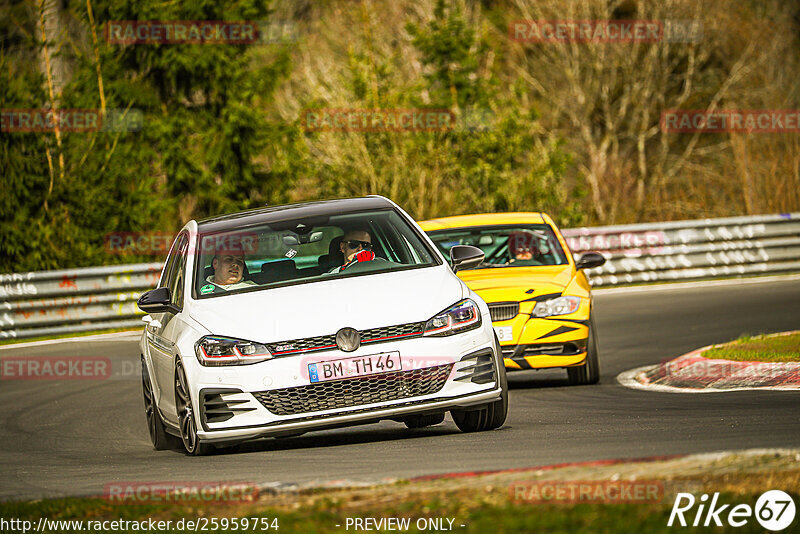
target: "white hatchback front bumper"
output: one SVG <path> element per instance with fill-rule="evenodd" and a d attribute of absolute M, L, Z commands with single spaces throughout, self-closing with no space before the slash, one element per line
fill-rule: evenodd
<path fill-rule="evenodd" d="M 427 413 L 484 404 L 500 399 L 502 392 L 497 380 L 497 365 L 501 364 L 492 337 L 488 337 L 486 327 L 447 338 L 423 337 L 363 346 L 351 353 L 331 349 L 306 355 L 285 356 L 254 365 L 222 367 L 204 367 L 193 357 L 183 359 L 192 389 L 199 439 L 209 443 L 252 439 L 274 435 L 284 435 L 405 417 L 412 414 Z M 308 365 L 312 363 L 392 352 L 399 352 L 403 370 L 334 381 L 312 382 L 309 378 Z M 369 402 L 379 396 L 380 402 Z"/>

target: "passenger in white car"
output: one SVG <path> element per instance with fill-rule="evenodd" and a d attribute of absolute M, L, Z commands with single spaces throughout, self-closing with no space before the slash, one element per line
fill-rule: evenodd
<path fill-rule="evenodd" d="M 244 252 L 240 250 L 217 250 L 212 261 L 212 266 L 214 270 L 214 274 L 207 277 L 206 280 L 209 284 L 203 286 L 200 291 L 203 294 L 212 292 L 219 288 L 223 290 L 228 290 L 239 289 L 256 285 L 256 283 L 250 280 L 243 280 L 245 269 L 245 261 Z"/>

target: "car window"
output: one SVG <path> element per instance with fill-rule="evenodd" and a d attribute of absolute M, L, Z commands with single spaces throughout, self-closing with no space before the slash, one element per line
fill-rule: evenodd
<path fill-rule="evenodd" d="M 197 299 L 235 292 L 256 290 L 297 283 L 309 283 L 333 278 L 428 266 L 437 264 L 434 253 L 408 221 L 392 208 L 372 211 L 335 215 L 315 220 L 298 219 L 278 222 L 228 232 L 204 233 L 201 225 L 198 235 L 199 245 L 193 286 Z M 342 248 L 351 254 L 363 249 L 362 242 L 368 242 L 375 257 L 364 261 L 354 261 L 342 269 L 346 261 Z M 242 273 L 235 267 L 225 270 L 219 260 L 221 256 L 229 261 L 244 258 Z M 346 243 L 342 244 L 343 238 L 349 236 Z"/>
<path fill-rule="evenodd" d="M 170 286 L 171 302 L 179 308 L 183 308 L 184 285 L 185 267 L 187 258 L 188 238 L 185 233 L 179 237 L 179 241 L 176 250 L 176 257 L 174 265 L 174 272 L 172 278 L 173 281 Z"/>
<path fill-rule="evenodd" d="M 514 225 L 473 227 L 431 231 L 427 233 L 443 254 L 449 258 L 450 249 L 456 245 L 470 245 L 480 248 L 485 254 L 484 262 L 477 268 L 488 268 L 500 266 L 525 266 L 562 265 L 568 263 L 567 257 L 552 229 L 548 224 L 533 224 L 529 225 Z"/>
<path fill-rule="evenodd" d="M 413 260 L 418 262 L 422 260 L 418 257 L 418 256 L 416 251 L 414 247 L 410 244 L 405 236 L 401 236 L 403 243 L 404 246 L 409 253 L 413 259 Z"/>
<path fill-rule="evenodd" d="M 174 268 L 178 257 L 178 249 L 179 241 L 181 236 L 179 234 L 174 241 L 167 257 L 160 281 L 159 282 L 158 287 L 171 287 L 175 276 Z"/>

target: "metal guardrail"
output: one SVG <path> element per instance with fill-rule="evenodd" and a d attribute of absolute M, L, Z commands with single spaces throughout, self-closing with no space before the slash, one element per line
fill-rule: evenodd
<path fill-rule="evenodd" d="M 0 274 L 0 338 L 23 338 L 48 336 L 94 330 L 137 327 L 143 324 L 139 318 L 142 314 L 135 305 L 140 293 L 157 285 L 162 263 L 147 263 L 39 272 Z"/>
<path fill-rule="evenodd" d="M 800 272 L 800 212 L 787 214 L 570 229 L 563 232 L 575 257 L 589 250 L 601 252 L 607 260 L 604 266 L 588 271 L 593 287 L 603 287 L 628 284 L 741 276 L 786 272 Z M 115 328 L 134 328 L 142 325 L 136 301 L 142 292 L 156 286 L 162 263 L 137 264 L 24 273 L 0 274 L 0 338 L 27 338 Z"/>
<path fill-rule="evenodd" d="M 776 215 L 725 218 L 572 229 L 562 231 L 574 255 L 591 250 L 600 252 L 607 258 L 604 266 L 586 271 L 594 287 L 641 283 L 713 278 L 800 271 L 800 212 Z"/>

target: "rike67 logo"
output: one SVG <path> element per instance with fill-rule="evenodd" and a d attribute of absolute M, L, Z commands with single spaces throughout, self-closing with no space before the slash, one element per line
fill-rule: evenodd
<path fill-rule="evenodd" d="M 709 503 L 709 495 L 703 494 L 698 500 L 691 493 L 678 493 L 669 517 L 667 526 L 679 525 L 684 527 L 689 526 L 697 527 L 724 526 L 724 522 L 733 527 L 741 527 L 745 525 L 754 517 L 763 528 L 772 531 L 780 531 L 785 529 L 793 523 L 796 512 L 795 504 L 791 496 L 780 490 L 771 490 L 762 494 L 758 499 L 754 507 L 746 504 L 723 504 L 719 502 L 719 492 L 714 493 Z"/>

